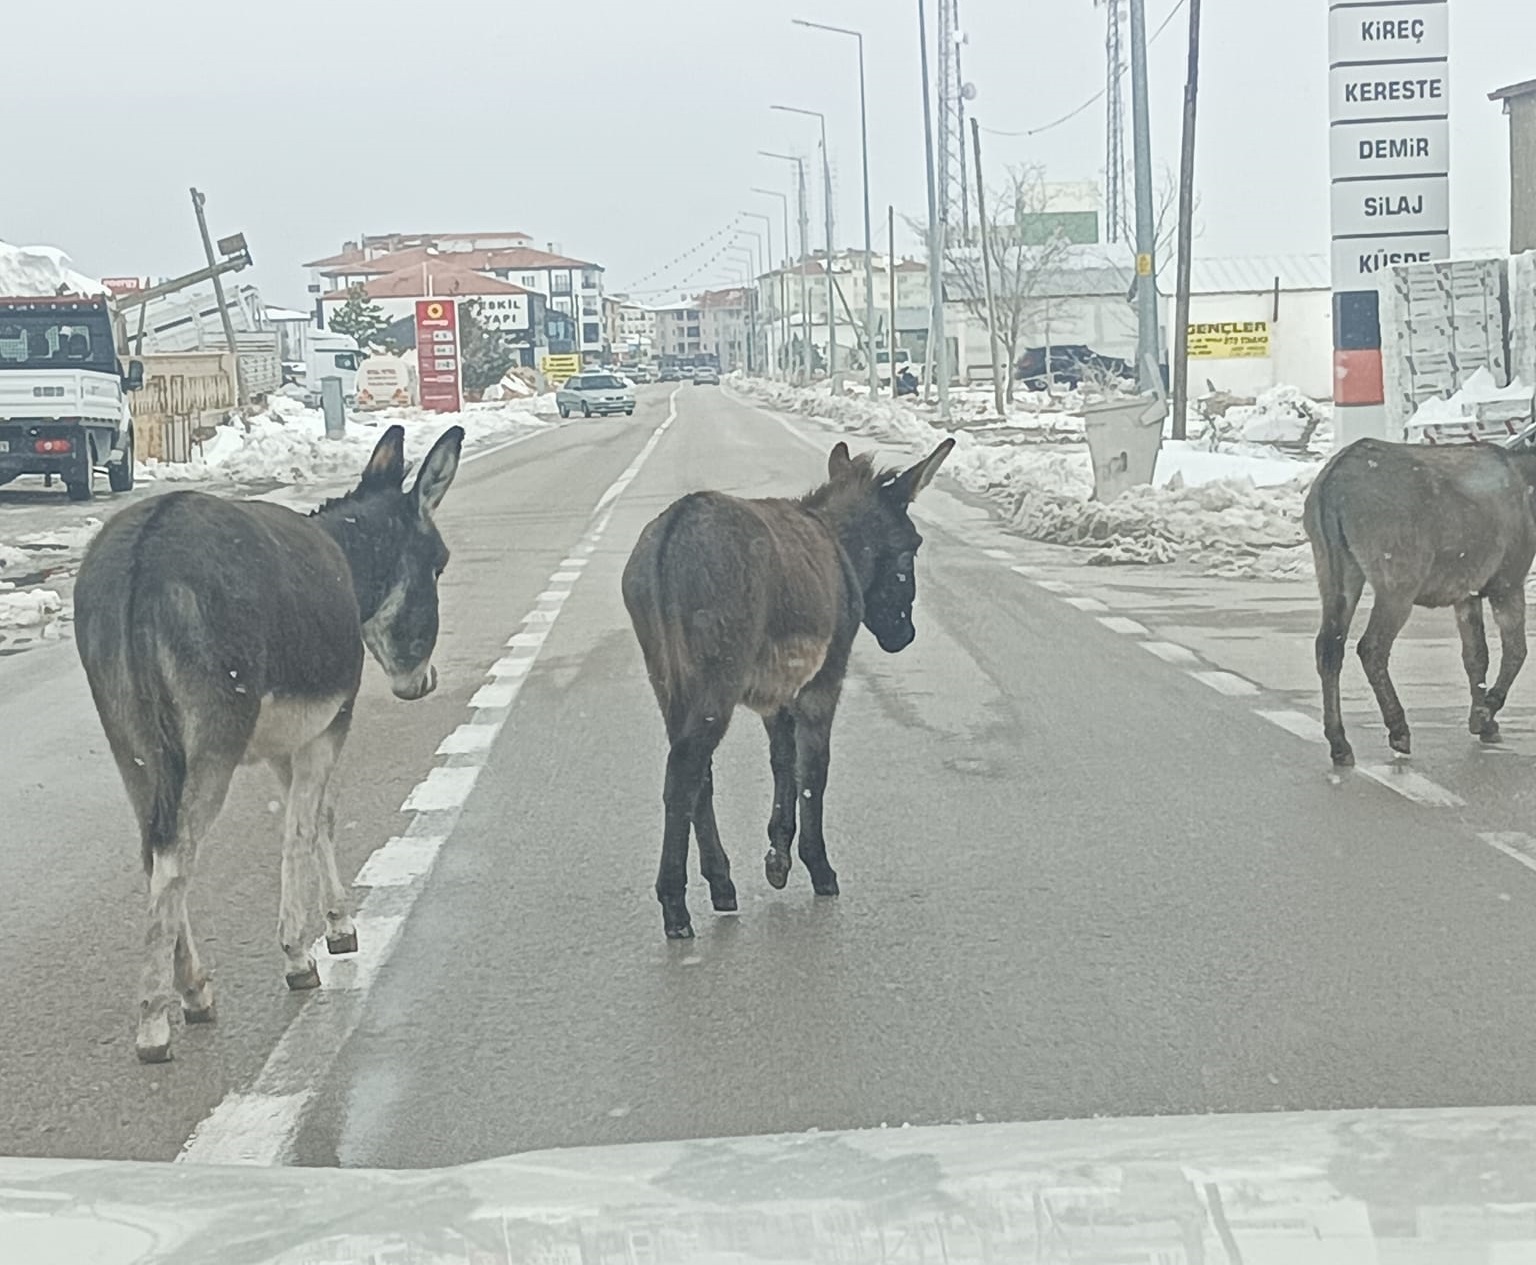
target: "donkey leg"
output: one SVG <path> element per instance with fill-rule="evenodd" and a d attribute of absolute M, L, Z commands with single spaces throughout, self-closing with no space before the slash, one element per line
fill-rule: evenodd
<path fill-rule="evenodd" d="M 693 825 L 699 848 L 700 868 L 709 886 L 713 908 L 719 912 L 734 912 L 738 909 L 737 894 L 731 877 L 729 860 L 723 848 L 713 808 L 712 758 L 704 777 L 694 811 Z"/>
<path fill-rule="evenodd" d="M 357 930 L 350 911 L 350 895 L 340 876 L 335 857 L 334 834 L 335 815 L 333 770 L 350 728 L 352 714 L 350 706 L 343 710 L 318 742 L 330 741 L 334 748 L 326 774 L 319 815 L 318 840 L 320 875 L 325 898 L 326 940 L 327 951 L 333 955 L 352 953 L 358 950 Z"/>
<path fill-rule="evenodd" d="M 318 988 L 320 981 L 311 947 L 321 932 L 322 919 L 317 915 L 322 892 L 318 862 L 320 819 L 327 781 L 335 759 L 335 746 L 324 734 L 294 751 L 291 760 L 292 775 L 287 800 L 281 869 L 281 890 L 278 932 L 280 944 L 286 960 L 285 980 L 292 991 Z"/>
<path fill-rule="evenodd" d="M 830 755 L 830 732 L 840 689 L 840 681 L 821 684 L 818 678 L 804 689 L 795 701 L 796 779 L 799 789 L 800 825 L 798 852 L 811 877 L 814 892 L 818 895 L 837 895 L 839 891 L 837 876 L 827 858 L 823 827 L 823 805 Z"/>
<path fill-rule="evenodd" d="M 1486 723 L 1478 732 L 1484 742 L 1498 741 L 1499 728 L 1495 717 L 1506 701 L 1509 689 L 1521 669 L 1527 653 L 1525 625 L 1525 594 L 1522 580 L 1489 593 L 1489 600 L 1500 635 L 1500 659 L 1497 680 L 1484 696 L 1484 706 L 1487 713 Z"/>
<path fill-rule="evenodd" d="M 796 753 L 795 719 L 788 709 L 781 708 L 776 714 L 764 717 L 770 748 L 770 765 L 774 782 L 774 792 L 772 812 L 767 829 L 771 847 L 765 857 L 765 870 L 768 883 L 777 890 L 785 887 L 792 864 L 789 849 L 796 832 L 796 802 L 798 793 L 795 773 Z"/>
<path fill-rule="evenodd" d="M 1410 733 L 1405 714 L 1389 674 L 1388 666 L 1392 645 L 1411 613 L 1412 603 L 1408 597 L 1376 590 L 1371 616 L 1357 649 L 1368 680 L 1373 688 L 1389 737 L 1389 744 L 1395 752 L 1405 756 L 1411 752 Z"/>
<path fill-rule="evenodd" d="M 1475 735 L 1487 735 L 1491 726 L 1493 735 L 1497 735 L 1497 727 L 1486 705 L 1486 682 L 1489 663 L 1489 653 L 1484 624 L 1481 597 L 1473 597 L 1453 604 L 1461 641 L 1462 657 L 1471 695 L 1471 706 L 1468 722 L 1469 732 Z"/>
<path fill-rule="evenodd" d="M 671 939 L 692 938 L 694 933 L 686 903 L 687 861 L 689 836 L 695 810 L 714 750 L 725 730 L 724 708 L 717 710 L 710 719 L 674 738 L 669 752 L 664 789 L 664 831 L 662 852 L 655 889 L 663 909 L 665 935 Z"/>
<path fill-rule="evenodd" d="M 1334 765 L 1347 766 L 1354 763 L 1353 753 L 1344 732 L 1340 696 L 1340 677 L 1345 656 L 1346 640 L 1363 588 L 1364 575 L 1353 559 L 1345 555 L 1339 561 L 1338 571 L 1318 575 L 1323 607 L 1320 629 L 1315 642 L 1316 666 L 1321 680 L 1325 736 L 1329 743 Z"/>

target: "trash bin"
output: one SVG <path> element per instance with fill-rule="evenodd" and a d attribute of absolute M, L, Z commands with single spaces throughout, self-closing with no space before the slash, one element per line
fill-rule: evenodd
<path fill-rule="evenodd" d="M 1163 397 L 1147 395 L 1089 406 L 1083 410 L 1085 433 L 1094 473 L 1094 500 L 1110 501 L 1133 486 L 1151 485 L 1162 440 L 1163 422 L 1168 412 Z"/>

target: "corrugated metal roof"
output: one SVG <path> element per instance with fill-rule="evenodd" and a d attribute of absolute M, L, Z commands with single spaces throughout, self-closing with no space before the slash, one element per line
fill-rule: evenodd
<path fill-rule="evenodd" d="M 1269 292 L 1274 288 L 1277 280 L 1282 291 L 1331 290 L 1330 260 L 1326 254 L 1306 255 L 1268 255 L 1228 258 L 1202 258 L 1197 255 L 1191 262 L 1191 292 L 1199 294 L 1248 293 Z M 1171 260 L 1163 262 L 1159 277 L 1159 290 L 1170 294 L 1174 291 L 1175 272 Z"/>

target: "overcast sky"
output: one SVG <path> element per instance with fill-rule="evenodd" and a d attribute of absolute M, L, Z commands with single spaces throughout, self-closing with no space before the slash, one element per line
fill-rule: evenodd
<path fill-rule="evenodd" d="M 0 184 L 0 240 L 60 245 L 93 274 L 178 274 L 201 264 L 187 186 L 205 190 L 214 234 L 245 230 L 269 302 L 304 303 L 304 261 L 361 232 L 518 229 L 606 266 L 608 290 L 723 283 L 722 268 L 663 267 L 750 209 L 779 214 L 751 185 L 789 186 L 790 166 L 756 156 L 760 149 L 813 151 L 816 122 L 769 111 L 774 102 L 826 112 L 836 173 L 840 245 L 862 241 L 854 41 L 790 25 L 796 15 L 865 31 L 877 248 L 884 246 L 884 206 L 919 215 L 925 203 L 915 0 L 464 0 L 432 4 L 422 0 L 78 1 L 11 6 L 6 17 L 4 182 Z M 1324 252 L 1328 249 L 1325 0 L 1206 0 L 1199 151 L 1200 255 Z M 1103 15 L 1090 0 L 961 0 L 965 77 L 975 83 L 989 173 L 1023 161 L 1043 164 L 1052 179 L 1099 179 L 1103 168 L 1103 104 L 1044 134 L 1017 137 L 1080 104 L 1103 84 Z M 1502 245 L 1507 237 L 1507 123 L 1486 92 L 1536 75 L 1536 0 L 1452 0 L 1452 232 L 1456 249 Z M 1154 164 L 1176 166 L 1185 30 L 1182 12 L 1150 50 Z M 1156 29 L 1177 0 L 1147 0 L 1149 27 Z"/>

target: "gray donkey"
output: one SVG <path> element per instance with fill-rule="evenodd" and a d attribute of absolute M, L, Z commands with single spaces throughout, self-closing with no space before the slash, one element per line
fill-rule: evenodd
<path fill-rule="evenodd" d="M 407 493 L 402 428 L 394 425 L 380 439 L 355 489 L 306 516 L 273 504 L 223 499 L 195 491 L 161 494 L 111 518 L 85 553 L 75 591 L 77 646 L 102 723 L 138 821 L 149 888 L 149 914 L 135 1050 L 144 1063 L 170 1059 L 172 1002 L 177 992 L 188 1023 L 213 1019 L 212 983 L 200 962 L 185 900 L 197 850 L 223 805 L 236 766 L 265 760 L 286 788 L 279 933 L 290 989 L 314 989 L 320 982 L 311 949 L 324 921 L 329 952 L 355 952 L 358 940 L 334 857 L 330 776 L 348 733 L 366 646 L 389 675 L 398 698 L 421 699 L 437 685 L 431 658 L 439 631 L 437 582 L 449 557 L 432 517 L 456 474 L 464 430 L 452 426 L 436 441 Z"/>

